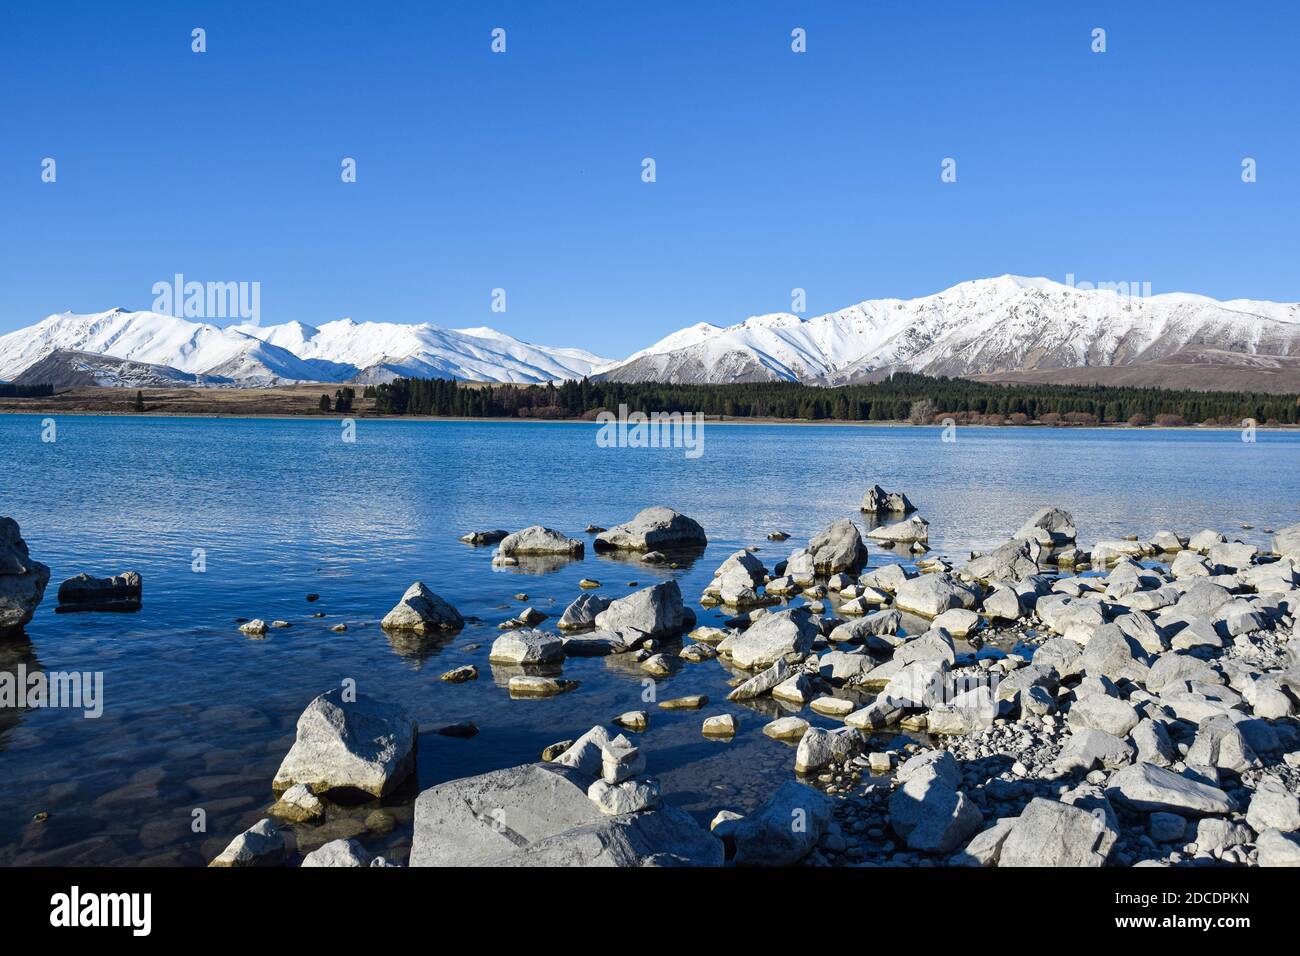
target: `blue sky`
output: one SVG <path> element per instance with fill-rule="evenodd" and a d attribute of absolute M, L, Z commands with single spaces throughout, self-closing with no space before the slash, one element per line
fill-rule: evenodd
<path fill-rule="evenodd" d="M 1296 219 L 1300 204 L 1300 76 L 1294 68 L 1300 13 L 1284 4 L 963 2 L 721 3 L 47 3 L 0 7 L 0 334 L 64 309 L 149 308 L 152 284 L 181 271 L 187 279 L 261 282 L 262 323 L 351 318 L 495 327 L 528 340 L 621 356 L 691 322 L 729 323 L 790 307 L 790 289 L 806 288 L 808 316 L 874 297 L 924 295 L 966 279 L 1011 272 L 1060 279 L 1150 282 L 1153 290 L 1300 300 Z M 1242 157 L 1258 160 L 1258 183 L 1241 183 Z M 341 158 L 357 159 L 358 182 L 340 182 Z M 492 28 L 507 29 L 507 53 L 490 53 Z M 206 28 L 208 52 L 191 53 L 190 30 Z M 1090 52 L 1092 28 L 1106 28 L 1107 53 Z M 792 28 L 807 29 L 807 53 L 790 51 Z M 957 183 L 939 181 L 944 157 L 957 159 Z M 41 183 L 42 158 L 56 158 L 57 183 Z M 490 312 L 492 288 L 507 290 L 507 312 Z M 657 183 L 641 182 L 642 158 L 656 159 Z"/>

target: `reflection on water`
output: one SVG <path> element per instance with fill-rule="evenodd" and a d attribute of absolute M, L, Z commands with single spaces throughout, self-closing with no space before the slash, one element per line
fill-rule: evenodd
<path fill-rule="evenodd" d="M 999 542 L 1042 504 L 1073 511 L 1084 542 L 1168 528 L 1190 533 L 1206 525 L 1262 545 L 1269 529 L 1295 521 L 1300 436 L 1262 432 L 1253 446 L 1232 433 L 965 429 L 948 445 L 931 429 L 712 425 L 704 457 L 692 461 L 670 451 L 598 448 L 593 425 L 360 421 L 356 444 L 344 445 L 334 422 L 71 417 L 61 420 L 57 444 L 40 443 L 39 417 L 0 416 L 0 513 L 17 517 L 35 558 L 53 567 L 51 587 L 81 571 L 100 576 L 137 568 L 144 578 L 144 606 L 136 614 L 57 614 L 47 598 L 21 639 L 0 643 L 0 668 L 104 672 L 105 714 L 86 721 L 79 711 L 0 708 L 0 863 L 204 863 L 272 804 L 270 783 L 308 700 L 344 680 L 406 707 L 420 724 L 417 782 L 384 800 L 331 808 L 325 822 L 296 830 L 303 849 L 346 835 L 401 860 L 410 846 L 410 800 L 420 787 L 537 758 L 542 748 L 634 708 L 648 711 L 651 727 L 637 738 L 668 799 L 706 822 L 719 808 L 750 809 L 793 773 L 791 746 L 762 735 L 762 724 L 795 711 L 818 727 L 839 722 L 774 701 L 725 702 L 734 673 L 718 660 L 685 665 L 647 690 L 647 675 L 629 655 L 569 659 L 553 671 L 582 685 L 556 698 L 511 701 L 504 686 L 515 669 L 487 663 L 498 624 L 521 611 L 515 592 L 554 619 L 592 577 L 609 598 L 674 578 L 703 625 L 719 625 L 728 613 L 696 604 L 717 565 L 739 547 L 753 546 L 769 568 L 833 520 L 849 516 L 870 527 L 856 506 L 871 483 L 905 491 L 930 523 L 931 549 L 956 559 Z M 711 537 L 704 555 L 672 555 L 679 567 L 641 562 L 638 555 L 593 552 L 586 525 L 614 526 L 650 504 L 667 504 L 699 520 Z M 493 570 L 492 547 L 468 547 L 456 539 L 473 528 L 521 528 L 538 522 L 590 543 L 585 558 Z M 436 638 L 385 635 L 377 623 L 414 580 L 422 580 L 468 617 L 462 633 Z M 699 731 L 703 719 L 724 712 L 736 717 L 739 732 L 730 743 L 706 740 Z M 256 641 L 237 631 L 238 618 L 291 621 Z M 655 701 L 706 693 L 711 702 L 700 711 L 663 711 Z M 434 728 L 472 720 L 481 731 L 469 740 L 437 735 Z M 438 679 L 443 671 L 477 663 L 480 678 L 455 685 Z M 872 565 L 911 560 L 870 542 Z M 774 529 L 792 533 L 788 542 L 767 541 Z M 195 810 L 202 810 L 207 829 L 194 831 Z M 200 548 L 207 571 L 190 570 Z"/>

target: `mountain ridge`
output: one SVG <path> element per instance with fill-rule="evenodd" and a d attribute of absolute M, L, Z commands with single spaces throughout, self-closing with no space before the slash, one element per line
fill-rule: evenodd
<path fill-rule="evenodd" d="M 138 382 L 141 376 L 191 376 L 202 385 L 259 386 L 303 382 L 376 384 L 402 376 L 532 384 L 590 377 L 615 381 L 714 384 L 787 380 L 826 386 L 878 380 L 898 370 L 992 381 L 1118 381 L 1174 387 L 1253 387 L 1257 375 L 1268 390 L 1300 390 L 1300 304 L 1238 299 L 1221 301 L 1194 293 L 1167 293 L 1142 297 L 1011 274 L 963 282 L 933 294 L 910 299 L 880 298 L 809 318 L 781 312 L 755 316 L 727 326 L 697 321 L 616 362 L 581 349 L 534 345 L 487 327 L 448 329 L 428 323 L 356 322 L 348 317 L 315 326 L 296 321 L 277 325 L 215 325 L 152 312 L 60 313 L 0 338 L 0 380 L 14 380 L 56 353 L 68 353 L 48 367 L 62 375 L 91 376 L 104 384 Z M 152 367 L 152 371 L 86 360 L 91 354 Z"/>

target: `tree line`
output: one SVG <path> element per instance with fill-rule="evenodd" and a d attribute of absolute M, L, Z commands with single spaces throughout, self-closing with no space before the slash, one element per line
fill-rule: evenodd
<path fill-rule="evenodd" d="M 951 419 L 960 424 L 1198 424 L 1239 425 L 1247 418 L 1262 424 L 1294 424 L 1300 421 L 1300 396 L 1244 392 L 1214 392 L 1092 385 L 999 384 L 898 372 L 882 382 L 830 387 L 784 382 L 695 385 L 578 380 L 540 385 L 480 385 L 445 379 L 399 379 L 364 389 L 380 413 L 398 415 L 564 419 L 593 418 L 602 410 L 616 411 L 623 404 L 631 411 L 694 412 L 717 417 L 933 423 Z"/>

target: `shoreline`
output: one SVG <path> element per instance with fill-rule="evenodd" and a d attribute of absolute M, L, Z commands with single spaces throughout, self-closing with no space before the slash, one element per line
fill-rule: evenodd
<path fill-rule="evenodd" d="M 388 415 L 362 412 L 346 415 L 335 413 L 233 413 L 229 414 L 148 409 L 143 412 L 113 410 L 61 409 L 46 406 L 30 409 L 0 407 L 0 416 L 43 415 L 50 416 L 230 420 L 269 420 L 290 421 L 313 420 L 346 420 L 386 421 L 557 425 L 585 424 L 600 427 L 594 419 L 580 418 L 482 417 L 405 415 Z M 1053 424 L 1034 422 L 1013 425 L 972 422 L 957 424 L 960 429 L 1036 429 L 1062 431 L 1122 430 L 1131 431 L 1242 431 L 1239 426 L 1192 424 L 1180 425 L 1131 425 L 1127 423 Z M 781 425 L 803 427 L 942 428 L 940 423 L 920 424 L 902 420 L 867 421 L 847 419 L 788 419 L 764 417 L 706 417 L 705 425 Z M 1257 430 L 1271 432 L 1300 432 L 1300 424 L 1257 425 Z"/>

